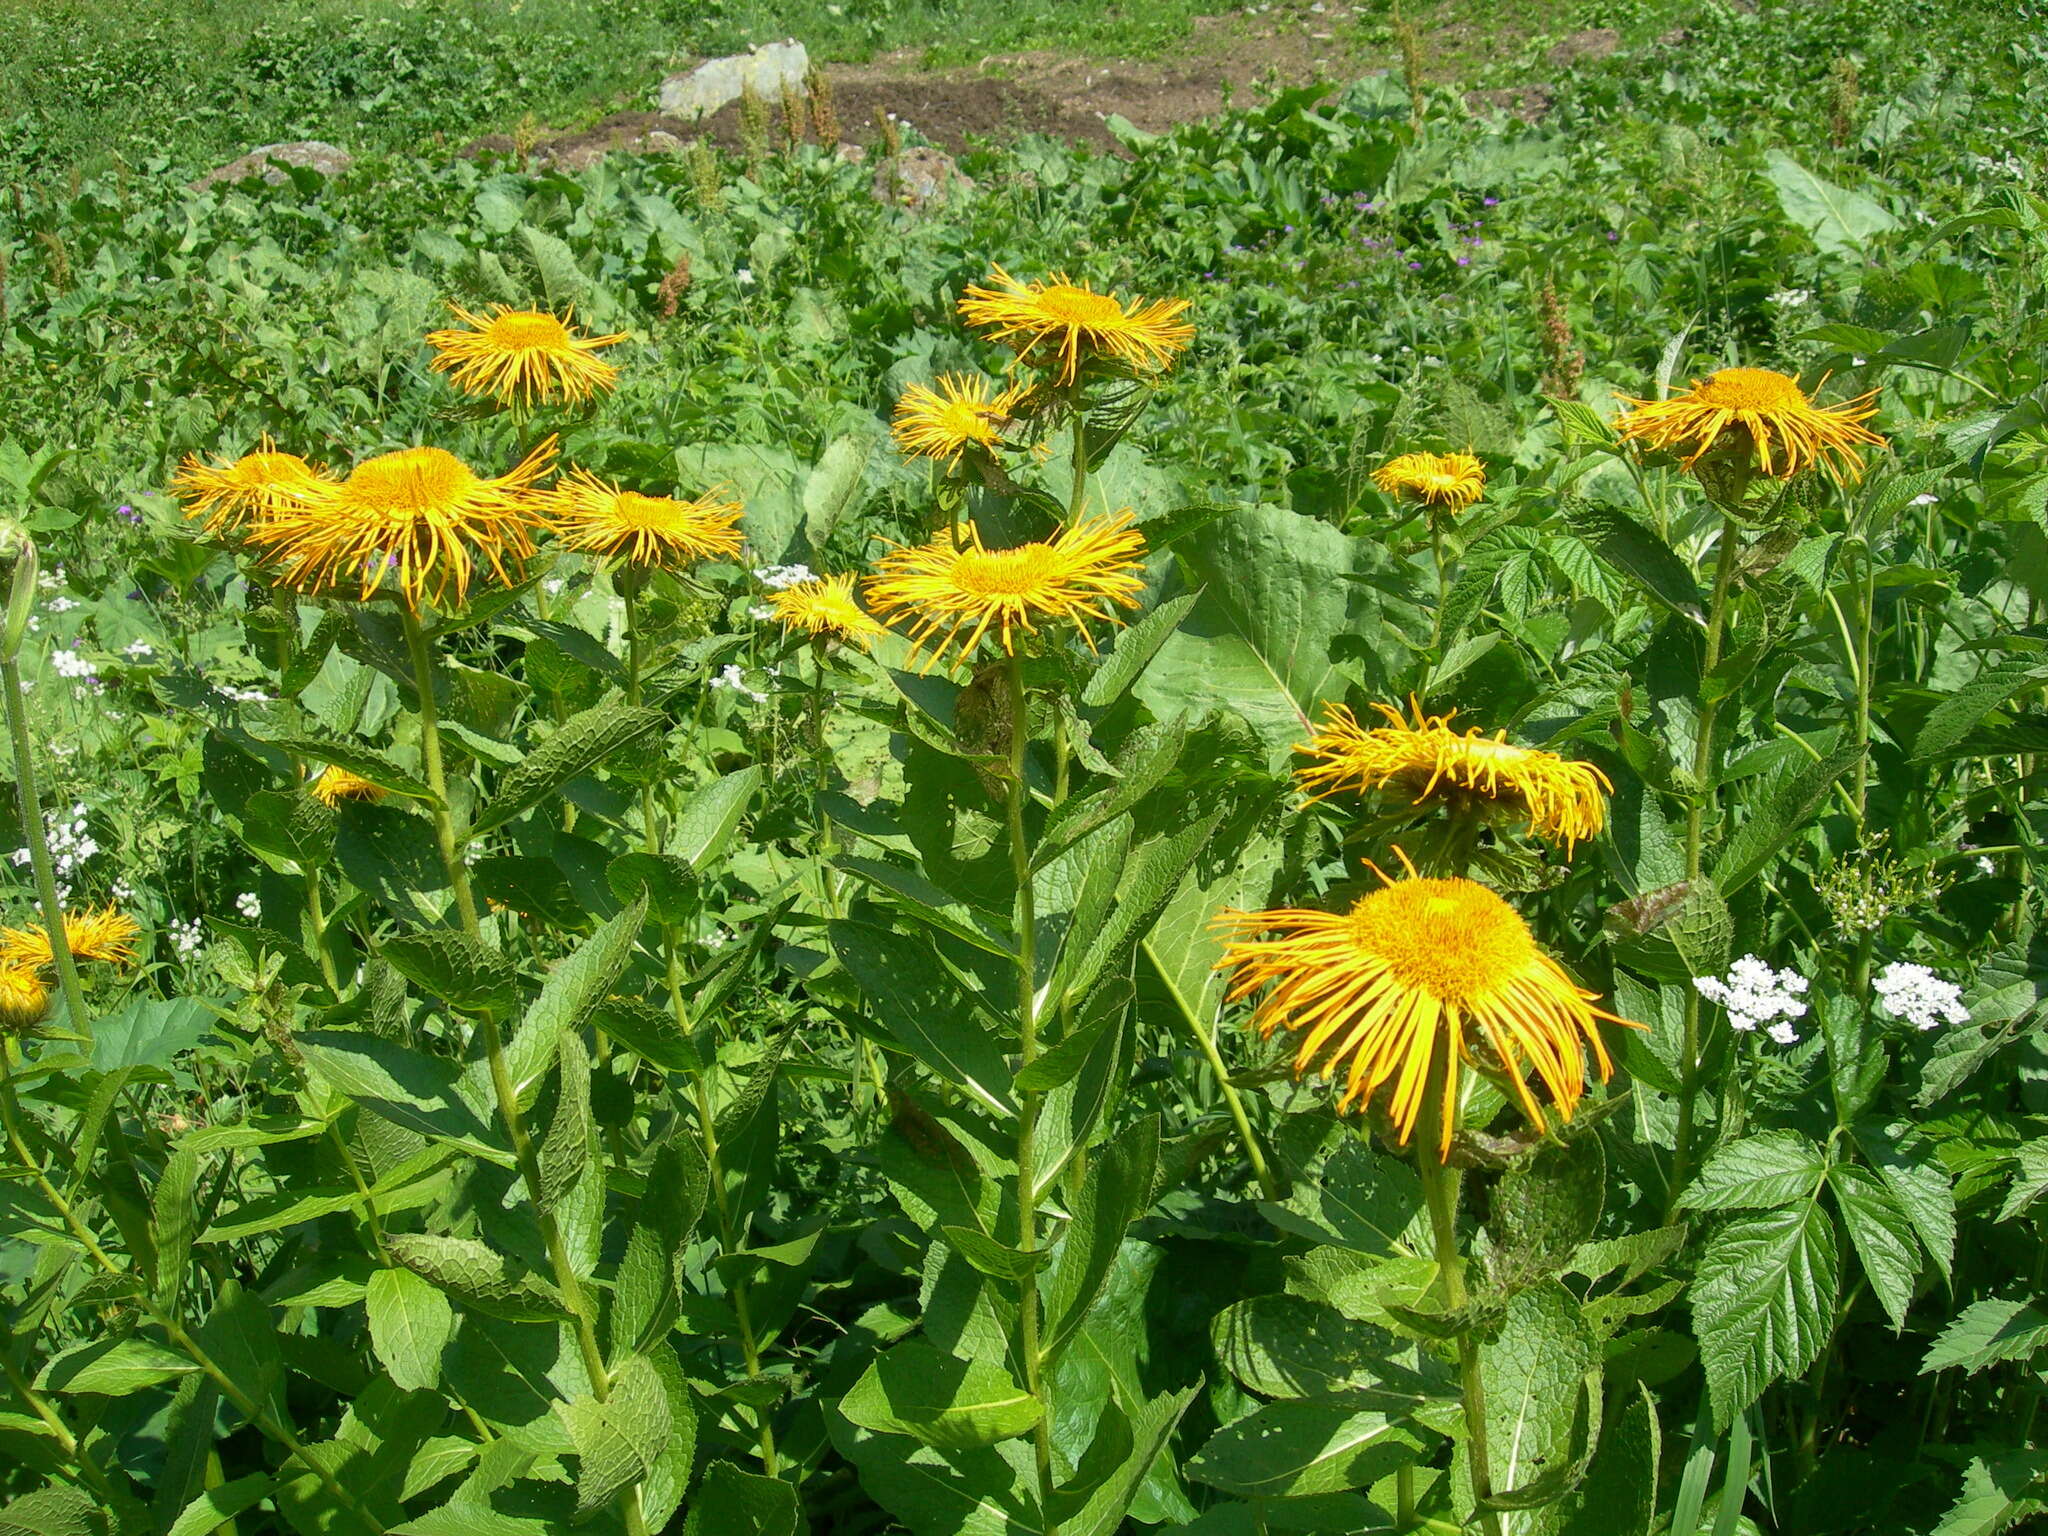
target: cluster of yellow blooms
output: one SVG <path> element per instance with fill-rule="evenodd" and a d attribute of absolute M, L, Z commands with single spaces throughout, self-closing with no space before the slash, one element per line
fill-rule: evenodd
<path fill-rule="evenodd" d="M 39 927 L 0 927 L 0 1035 L 20 1033 L 41 1021 L 49 1009 L 50 988 L 47 976 L 57 963 L 47 929 Z M 62 915 L 66 945 L 73 959 L 125 964 L 134 961 L 140 929 L 132 919 L 110 906 Z"/>

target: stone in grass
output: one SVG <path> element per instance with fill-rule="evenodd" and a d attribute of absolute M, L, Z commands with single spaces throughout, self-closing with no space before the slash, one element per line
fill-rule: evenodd
<path fill-rule="evenodd" d="M 873 179 L 873 195 L 878 201 L 891 203 L 917 211 L 943 204 L 956 195 L 970 191 L 975 183 L 960 170 L 952 157 L 931 147 L 913 146 L 879 162 Z"/>
<path fill-rule="evenodd" d="M 285 167 L 307 168 L 329 177 L 346 173 L 353 164 L 353 157 L 340 147 L 320 141 L 294 141 L 261 146 L 189 183 L 191 190 L 204 190 L 218 184 L 234 184 L 257 177 L 271 185 L 283 185 L 290 179 Z"/>
<path fill-rule="evenodd" d="M 784 88 L 802 92 L 809 67 L 808 53 L 802 43 L 791 40 L 750 49 L 749 53 L 712 59 L 687 72 L 666 77 L 660 87 L 658 104 L 661 114 L 688 120 L 707 116 L 741 97 L 747 83 L 764 101 L 778 101 Z"/>

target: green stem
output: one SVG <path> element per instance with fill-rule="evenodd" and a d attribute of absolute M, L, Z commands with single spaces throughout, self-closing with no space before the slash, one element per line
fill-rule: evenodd
<path fill-rule="evenodd" d="M 1016 888 L 1019 1048 L 1020 1071 L 1029 1067 L 1038 1055 L 1035 961 L 1035 896 L 1025 818 L 1028 791 L 1025 776 L 1030 730 L 1022 658 L 1012 655 L 1006 664 L 1010 710 L 1010 747 L 1006 807 L 1012 870 Z M 1050 1518 L 1056 1484 L 1052 1457 L 1051 1426 L 1054 1416 L 1049 1387 L 1041 1368 L 1039 1293 L 1036 1277 L 1028 1274 L 1019 1284 L 1019 1350 L 1027 1389 L 1043 1407 L 1032 1437 L 1042 1519 L 1046 1519 L 1045 1536 L 1057 1536 L 1057 1522 Z M 1035 1142 L 1041 1095 L 1020 1091 L 1017 1135 L 1019 1252 L 1034 1255 L 1038 1246 Z M 1080 416 L 1075 414 L 1077 465 L 1083 464 Z M 1077 498 L 1083 472 L 1077 469 Z"/>
<path fill-rule="evenodd" d="M 1448 1060 L 1436 1059 L 1432 1065 L 1415 1139 L 1415 1159 L 1430 1217 L 1435 1254 L 1446 1312 L 1456 1317 L 1469 1303 L 1455 1230 L 1461 1174 L 1438 1159 L 1443 1127 L 1441 1105 Z M 1481 1510 L 1480 1525 L 1486 1536 L 1500 1536 L 1498 1514 L 1484 1507 L 1492 1494 L 1486 1403 L 1478 1342 L 1465 1319 L 1460 1321 L 1457 1337 L 1460 1385 L 1467 1435 L 1468 1464 L 1475 1507 Z"/>
<path fill-rule="evenodd" d="M 137 1295 L 134 1302 L 166 1336 L 174 1347 L 194 1362 L 259 1432 L 314 1474 L 334 1499 L 374 1529 L 382 1528 L 322 1461 L 312 1456 L 297 1436 L 250 1396 L 187 1331 L 176 1316 L 167 1311 L 145 1290 Z M 21 1130 L 12 1074 L 10 1045 L 0 1040 L 0 1115 L 10 1145 L 41 1193 L 102 1272 L 117 1277 L 124 1275 L 79 1216 L 73 1206 L 47 1177 L 40 1160 L 31 1154 Z"/>
<path fill-rule="evenodd" d="M 1431 649 L 1434 653 L 1442 641 L 1444 613 L 1450 592 L 1450 583 L 1442 530 L 1433 512 L 1429 517 L 1430 535 L 1433 559 L 1437 580 L 1437 602 L 1432 623 Z"/>
<path fill-rule="evenodd" d="M 721 1256 L 738 1252 L 737 1227 L 730 1206 L 714 1112 L 705 1071 L 700 1068 L 689 1072 L 718 1229 Z M 762 1374 L 758 1341 L 752 1326 L 749 1287 L 744 1279 L 735 1278 L 729 1289 L 748 1379 L 758 1379 Z M 668 987 L 677 1028 L 687 1039 L 691 1028 L 676 932 L 669 928 L 664 935 Z M 777 1453 L 770 1414 L 765 1406 L 758 1410 L 757 1435 L 765 1475 L 779 1476 Z"/>
<path fill-rule="evenodd" d="M 1863 575 L 1857 642 L 1855 652 L 1856 711 L 1854 738 L 1858 753 L 1854 768 L 1853 797 L 1860 832 L 1867 818 L 1868 750 L 1870 734 L 1870 704 L 1872 689 L 1871 657 L 1873 636 L 1876 577 L 1875 564 L 1867 544 L 1859 544 Z"/>
<path fill-rule="evenodd" d="M 400 614 L 413 670 L 417 695 L 423 763 L 433 799 L 432 808 L 437 846 L 451 886 L 463 932 L 474 942 L 481 943 L 481 932 L 463 853 L 463 839 L 456 825 L 445 776 L 434 683 L 435 668 L 428 642 L 417 616 L 401 602 Z"/>
<path fill-rule="evenodd" d="M 375 1248 L 381 1261 L 388 1267 L 393 1263 L 386 1244 L 386 1239 L 373 1192 L 364 1179 L 356 1162 L 337 1126 L 333 1121 L 329 1121 L 326 1130 L 345 1171 L 356 1190 L 365 1212 Z"/>
<path fill-rule="evenodd" d="M 307 913 L 314 937 L 315 954 L 323 977 L 330 991 L 338 998 L 341 990 L 338 973 L 327 940 L 327 921 L 318 871 L 314 866 L 301 866 L 301 873 L 306 885 Z"/>
<path fill-rule="evenodd" d="M 1078 523 L 1085 514 L 1088 477 L 1087 430 L 1083 405 L 1077 388 L 1069 401 L 1073 438 L 1073 461 L 1072 486 L 1069 510 L 1069 523 Z"/>
<path fill-rule="evenodd" d="M 1674 1215 L 1692 1165 L 1701 1051 L 1701 1004 L 1696 989 L 1686 988 L 1680 1084 L 1672 1173 L 1667 1196 L 1666 1221 Z M 1708 785 L 1714 765 L 1714 733 L 1720 698 L 1715 697 L 1702 704 L 1693 755 L 1691 792 L 1687 809 L 1685 852 L 1688 882 L 1701 879 L 1706 812 L 1717 804 L 1717 791 Z M 1740 544 L 1740 524 L 1732 514 L 1724 513 L 1706 630 L 1702 678 L 1720 663 L 1730 591 Z"/>
<path fill-rule="evenodd" d="M 79 974 L 68 944 L 34 769 L 33 751 L 17 662 L 12 656 L 0 661 L 0 690 L 4 690 L 23 833 L 29 849 L 37 891 L 71 1031 L 90 1039 L 92 1031 Z"/>
<path fill-rule="evenodd" d="M 77 1465 L 85 1481 L 98 1493 L 108 1511 L 114 1510 L 128 1500 L 100 1465 L 97 1458 L 71 1431 L 59 1413 L 37 1392 L 4 1351 L 0 1351 L 0 1371 L 16 1395 L 49 1430 L 66 1459 Z"/>
<path fill-rule="evenodd" d="M 1190 1009 L 1177 988 L 1168 988 L 1174 997 L 1181 1017 L 1194 1036 L 1224 1097 L 1238 1134 L 1265 1198 L 1277 1202 L 1284 1199 L 1285 1194 L 1278 1178 L 1269 1165 L 1251 1125 L 1240 1094 L 1233 1084 L 1215 1041 L 1213 1030 Z"/>

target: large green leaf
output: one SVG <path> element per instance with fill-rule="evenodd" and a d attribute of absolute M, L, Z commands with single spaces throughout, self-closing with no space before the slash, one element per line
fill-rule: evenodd
<path fill-rule="evenodd" d="M 297 1036 L 297 1045 L 310 1071 L 342 1094 L 396 1124 L 504 1163 L 511 1157 L 461 1092 L 459 1069 L 445 1058 L 427 1055 L 380 1036 L 355 1031 L 313 1030 Z"/>
<path fill-rule="evenodd" d="M 365 1294 L 366 1314 L 373 1348 L 390 1377 L 401 1389 L 433 1391 L 440 1385 L 440 1355 L 454 1332 L 454 1312 L 446 1294 L 408 1269 L 380 1269 L 371 1275 Z"/>
<path fill-rule="evenodd" d="M 2048 1341 L 2048 1312 L 2027 1301 L 2011 1298 L 1991 1298 L 1972 1303 L 1951 1321 L 1928 1351 L 1921 1368 L 1924 1373 L 1959 1366 L 1969 1372 L 1980 1371 L 2002 1360 L 2027 1360 Z"/>
<path fill-rule="evenodd" d="M 1058 1243 L 1057 1253 L 1045 1287 L 1046 1328 L 1041 1352 L 1049 1364 L 1057 1359 L 1084 1323 L 1109 1274 L 1128 1227 L 1150 1204 L 1158 1151 L 1159 1121 L 1150 1115 L 1119 1135 L 1092 1163 Z"/>
<path fill-rule="evenodd" d="M 728 1461 L 713 1462 L 692 1500 L 683 1536 L 795 1536 L 799 1520 L 797 1489 L 791 1482 L 741 1470 Z"/>
<path fill-rule="evenodd" d="M 851 1422 L 872 1431 L 904 1435 L 930 1446 L 959 1449 L 990 1445 L 1026 1433 L 1044 1416 L 1042 1402 L 1017 1383 L 1002 1365 L 990 1359 L 960 1359 L 915 1338 L 899 1344 L 878 1356 L 839 1403 L 839 1409 Z"/>
<path fill-rule="evenodd" d="M 956 980 L 946 971 L 928 942 L 851 921 L 834 921 L 829 930 L 833 951 L 866 995 L 878 1023 L 930 1070 L 1004 1118 L 1016 1113 L 1010 1090 L 1010 1071 L 993 1036 Z"/>
<path fill-rule="evenodd" d="M 1589 1392 L 1597 1399 L 1600 1350 L 1571 1293 L 1555 1281 L 1519 1292 L 1509 1304 L 1497 1335 L 1481 1344 L 1481 1366 L 1485 1387 L 1492 1488 L 1505 1495 L 1549 1479 L 1560 1481 L 1556 1493 L 1565 1492 L 1564 1479 L 1581 1453 L 1582 1406 Z M 1540 1507 L 1509 1509 L 1500 1516 L 1504 1536 L 1522 1536 L 1555 1529 L 1562 1510 L 1554 1503 Z M 1469 1472 L 1463 1468 L 1470 1442 L 1459 1444 L 1454 1488 L 1469 1488 Z"/>
<path fill-rule="evenodd" d="M 1829 1171 L 1829 1180 L 1840 1214 L 1872 1290 L 1897 1328 L 1903 1329 L 1921 1267 L 1921 1248 L 1913 1226 L 1879 1177 L 1859 1164 L 1838 1164 Z"/>
<path fill-rule="evenodd" d="M 1187 1465 L 1188 1476 L 1239 1496 L 1267 1499 L 1303 1496 L 1369 1486 L 1418 1459 L 1421 1443 L 1409 1422 L 1417 1401 L 1397 1394 L 1371 1391 L 1354 1391 L 1326 1397 L 1285 1400 L 1267 1404 L 1217 1431 Z"/>
<path fill-rule="evenodd" d="M 36 1379 L 36 1385 L 46 1390 L 123 1396 L 200 1369 L 189 1357 L 140 1337 L 99 1340 L 76 1345 L 46 1363 Z"/>
<path fill-rule="evenodd" d="M 1821 1148 L 1796 1132 L 1777 1130 L 1744 1136 L 1721 1146 L 1707 1159 L 1694 1183 L 1682 1193 L 1680 1204 L 1696 1209 L 1772 1208 L 1813 1197 L 1828 1167 Z"/>
<path fill-rule="evenodd" d="M 558 1410 L 581 1462 L 577 1483 L 577 1517 L 587 1519 L 623 1489 L 651 1473 L 665 1448 L 673 1427 L 667 1396 L 653 1366 L 643 1357 L 632 1354 L 611 1369 L 610 1393 L 602 1403 L 593 1396 L 579 1396 Z"/>
<path fill-rule="evenodd" d="M 562 1034 L 577 1029 L 606 996 L 630 958 L 645 918 L 645 902 L 641 899 L 607 922 L 550 971 L 541 991 L 505 1045 L 506 1063 L 514 1090 L 524 1104 L 553 1065 Z M 489 1062 L 479 1059 L 466 1074 L 466 1088 L 480 1102 L 490 1102 Z"/>
<path fill-rule="evenodd" d="M 1819 1203 L 1805 1202 L 1779 1209 L 1735 1217 L 1711 1236 L 1702 1251 L 1691 1295 L 1694 1326 L 1717 1426 L 1724 1427 L 1758 1398 L 1773 1380 L 1800 1375 L 1812 1364 L 1832 1332 L 1840 1282 L 1838 1246 L 1833 1223 Z"/>
<path fill-rule="evenodd" d="M 1774 187 L 1786 217 L 1807 231 L 1824 254 L 1858 256 L 1874 236 L 1900 228 L 1897 218 L 1869 196 L 1828 182 L 1782 151 L 1768 150 L 1766 175 Z"/>
<path fill-rule="evenodd" d="M 562 723 L 542 744 L 502 777 L 496 790 L 470 828 L 469 837 L 473 840 L 519 817 L 573 779 L 592 771 L 614 752 L 659 728 L 666 720 L 659 710 L 608 703 L 578 713 Z"/>
<path fill-rule="evenodd" d="M 1378 1386 L 1406 1394 L 1440 1396 L 1456 1390 L 1447 1368 L 1436 1358 L 1378 1325 L 1353 1319 L 1323 1303 L 1294 1295 L 1272 1294 L 1238 1302 L 1218 1315 L 1211 1327 L 1218 1358 L 1247 1389 L 1266 1397 L 1309 1397 L 1336 1394 L 1352 1388 Z"/>

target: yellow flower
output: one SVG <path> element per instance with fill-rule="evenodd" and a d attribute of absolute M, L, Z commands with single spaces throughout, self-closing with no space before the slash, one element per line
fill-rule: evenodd
<path fill-rule="evenodd" d="M 1389 497 L 1410 499 L 1430 506 L 1444 506 L 1458 512 L 1478 501 L 1484 492 L 1485 474 L 1481 460 L 1469 453 L 1437 454 L 1417 451 L 1397 457 L 1373 472 L 1370 477 L 1378 488 Z"/>
<path fill-rule="evenodd" d="M 738 555 L 743 544 L 738 525 L 742 504 L 714 493 L 687 501 L 628 492 L 580 468 L 571 472 L 547 498 L 565 546 L 608 557 L 622 557 L 635 564 L 675 568 L 707 558 Z"/>
<path fill-rule="evenodd" d="M 957 307 L 962 318 L 994 340 L 1010 344 L 1023 364 L 1052 370 L 1056 384 L 1072 385 L 1084 363 L 1092 358 L 1107 358 L 1134 373 L 1164 371 L 1192 339 L 1194 327 L 1178 319 L 1189 307 L 1188 300 L 1133 300 L 1128 307 L 1112 295 L 1098 293 L 1057 273 L 1046 281 L 1019 282 L 996 266 L 989 281 L 997 287 L 969 286 Z"/>
<path fill-rule="evenodd" d="M 49 1005 L 49 990 L 34 969 L 20 965 L 0 964 L 0 1035 L 19 1034 L 30 1029 L 45 1017 Z"/>
<path fill-rule="evenodd" d="M 67 947 L 75 959 L 127 963 L 135 958 L 135 944 L 141 930 L 134 921 L 111 906 L 63 915 Z M 0 928 L 0 967 L 37 968 L 54 964 L 49 936 L 43 924 L 20 928 Z"/>
<path fill-rule="evenodd" d="M 452 454 L 435 447 L 410 448 L 366 459 L 342 484 L 320 486 L 251 530 L 251 539 L 267 547 L 285 584 L 313 594 L 347 584 L 366 601 L 390 572 L 408 606 L 417 613 L 426 602 L 462 604 L 478 564 L 487 565 L 500 581 L 516 580 L 524 559 L 533 553 L 532 530 L 545 524 L 542 499 L 531 490 L 552 462 L 557 440 L 551 435 L 506 475 L 483 478 Z"/>
<path fill-rule="evenodd" d="M 327 766 L 308 786 L 308 792 L 323 804 L 334 807 L 345 801 L 376 801 L 386 797 L 387 791 L 382 787 L 348 770 L 335 766 Z"/>
<path fill-rule="evenodd" d="M 616 383 L 617 368 L 595 356 L 598 351 L 626 339 L 624 333 L 594 338 L 572 329 L 573 313 L 560 317 L 544 311 L 516 310 L 497 304 L 488 318 L 453 305 L 449 306 L 466 329 L 437 330 L 426 337 L 436 354 L 431 366 L 435 371 L 450 372 L 452 382 L 465 393 L 528 405 L 560 398 L 579 403 Z"/>
<path fill-rule="evenodd" d="M 1603 1082 L 1612 1072 L 1595 1020 L 1642 1027 L 1592 1006 L 1598 994 L 1582 991 L 1538 945 L 1522 917 L 1497 894 L 1469 880 L 1416 878 L 1411 875 L 1363 897 L 1343 914 L 1299 909 L 1223 914 L 1221 921 L 1244 937 L 1228 945 L 1218 968 L 1234 971 L 1228 1000 L 1236 1001 L 1271 983 L 1253 1018 L 1262 1038 L 1281 1026 L 1302 1037 L 1293 1062 L 1297 1076 L 1306 1075 L 1320 1056 L 1322 1080 L 1347 1067 L 1340 1111 L 1368 1101 L 1391 1084 L 1384 1107 L 1404 1146 L 1412 1136 L 1434 1074 L 1441 1080 L 1439 1159 L 1449 1150 L 1461 1069 L 1483 1050 L 1482 1064 L 1505 1072 L 1529 1121 L 1541 1132 L 1549 1124 L 1526 1079 L 1532 1069 L 1562 1119 L 1569 1121 L 1583 1092 L 1588 1045 Z"/>
<path fill-rule="evenodd" d="M 1817 407 L 1792 377 L 1767 369 L 1735 368 L 1718 371 L 1683 394 L 1660 402 L 1619 397 L 1630 409 L 1615 421 L 1622 440 L 1642 442 L 1657 450 L 1693 448 L 1681 462 L 1688 470 L 1725 436 L 1749 435 L 1756 468 L 1765 475 L 1787 480 L 1807 468 L 1818 467 L 1835 479 L 1860 479 L 1863 464 L 1853 450 L 1857 445 L 1884 445 L 1885 439 L 1861 425 L 1875 414 L 1875 389 L 1838 406 Z"/>
<path fill-rule="evenodd" d="M 829 635 L 858 644 L 863 650 L 871 648 L 872 638 L 887 631 L 859 606 L 853 592 L 854 576 L 848 574 L 803 581 L 774 593 L 769 602 L 774 615 L 787 629 L 801 629 L 813 635 Z"/>
<path fill-rule="evenodd" d="M 901 613 L 912 617 L 911 660 L 928 651 L 924 671 L 955 652 L 955 665 L 966 660 L 993 627 L 1005 654 L 1015 654 L 1014 631 L 1035 633 L 1038 620 L 1072 621 L 1093 649 L 1087 619 L 1119 622 L 1115 607 L 1136 608 L 1143 585 L 1141 559 L 1145 545 L 1128 509 L 1106 517 L 1082 520 L 1061 530 L 1051 540 L 988 551 L 971 521 L 920 546 L 896 548 L 883 557 L 867 585 L 868 600 L 881 618 Z"/>
<path fill-rule="evenodd" d="M 206 534 L 224 536 L 296 502 L 309 490 L 331 482 L 331 476 L 296 455 L 277 451 L 267 433 L 260 440 L 258 449 L 231 462 L 209 464 L 195 454 L 188 454 L 171 481 L 172 493 L 182 502 L 187 519 L 203 519 Z"/>
<path fill-rule="evenodd" d="M 922 385 L 910 385 L 896 403 L 891 433 L 900 451 L 909 456 L 922 456 L 956 463 L 969 447 L 993 450 L 1018 403 L 1029 393 L 1029 385 L 1014 385 L 991 397 L 991 382 L 979 376 L 941 375 L 936 379 L 937 392 Z"/>
<path fill-rule="evenodd" d="M 1303 789 L 1317 800 L 1347 790 L 1364 795 L 1394 784 L 1419 803 L 1431 797 L 1473 796 L 1494 802 L 1527 817 L 1531 836 L 1564 841 L 1569 849 L 1602 831 L 1611 784 L 1598 767 L 1507 742 L 1504 730 L 1488 739 L 1476 727 L 1459 734 L 1448 725 L 1456 710 L 1431 718 L 1411 698 L 1412 724 L 1390 705 L 1374 705 L 1389 723 L 1367 728 L 1343 705 L 1327 705 L 1323 724 L 1309 742 L 1295 749 L 1314 760 L 1296 772 Z"/>

